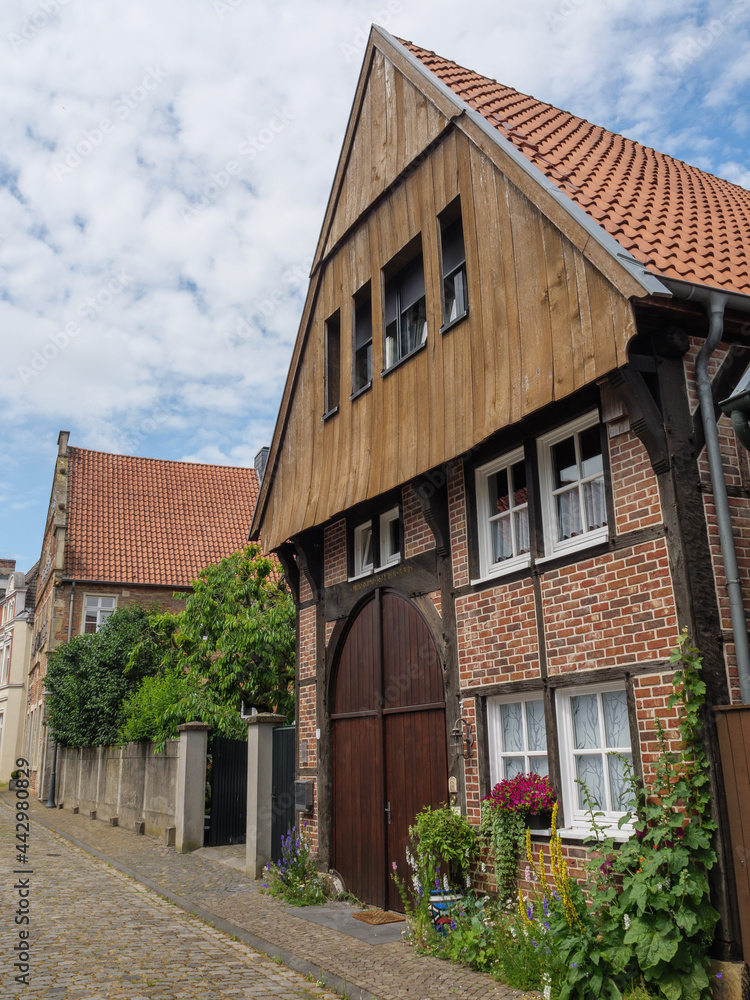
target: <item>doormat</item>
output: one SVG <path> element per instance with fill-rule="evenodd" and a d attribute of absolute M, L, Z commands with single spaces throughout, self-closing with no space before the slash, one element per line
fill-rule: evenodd
<path fill-rule="evenodd" d="M 377 909 L 369 909 L 364 911 L 353 914 L 354 918 L 371 925 L 379 925 L 406 921 L 403 915 L 387 912 Z"/>

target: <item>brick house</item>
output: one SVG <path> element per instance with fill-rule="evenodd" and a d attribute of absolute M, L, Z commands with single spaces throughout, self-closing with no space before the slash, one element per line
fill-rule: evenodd
<path fill-rule="evenodd" d="M 741 602 L 732 619 L 725 566 L 732 537 L 720 544 L 716 511 L 722 506 L 723 472 L 707 459 L 705 433 L 714 441 L 720 401 L 731 395 L 748 363 L 750 193 L 373 28 L 314 260 L 309 290 L 252 528 L 284 562 L 298 602 L 298 777 L 314 782 L 314 810 L 307 823 L 322 865 L 337 869 L 354 895 L 380 905 L 399 906 L 389 875 L 394 860 L 403 869 L 407 828 L 420 806 L 450 800 L 477 823 L 481 799 L 500 778 L 522 771 L 548 772 L 560 798 L 565 850 L 575 862 L 588 827 L 575 778 L 585 778 L 613 827 L 625 809 L 621 767 L 608 751 L 617 749 L 642 775 L 656 757 L 655 718 L 675 732 L 666 704 L 672 674 L 667 660 L 684 625 L 704 654 L 704 673 L 712 705 L 750 700 L 746 626 Z M 750 471 L 747 454 L 722 415 L 717 432 L 746 599 L 750 596 Z M 722 916 L 718 947 L 723 956 L 738 954 L 738 931 L 720 767 L 712 719 L 708 742 L 721 837 L 712 893 Z M 467 759 L 455 752 L 450 734 L 459 725 L 477 739 Z"/>
<path fill-rule="evenodd" d="M 25 716 L 26 694 L 32 635 L 36 585 L 38 574 L 38 562 L 26 573 L 15 569 L 15 560 L 0 560 L 0 573 L 6 574 L 3 588 L 0 592 L 0 782 L 8 782 L 11 773 L 16 767 L 15 761 L 23 753 L 23 724 Z"/>
<path fill-rule="evenodd" d="M 25 728 L 25 755 L 31 762 L 34 789 L 41 798 L 47 795 L 50 759 L 44 712 L 44 681 L 48 655 L 61 642 L 77 634 L 96 631 L 116 608 L 130 603 L 176 611 L 183 606 L 173 593 L 190 591 L 190 584 L 203 568 L 244 547 L 259 488 L 256 470 L 108 454 L 68 446 L 68 431 L 59 434 L 58 451 L 41 556 L 32 641 Z"/>

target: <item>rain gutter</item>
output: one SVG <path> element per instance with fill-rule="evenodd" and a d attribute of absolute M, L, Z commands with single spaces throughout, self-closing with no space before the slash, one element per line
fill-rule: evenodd
<path fill-rule="evenodd" d="M 747 623 L 741 585 L 716 421 L 714 417 L 714 404 L 708 368 L 711 357 L 722 338 L 724 330 L 724 313 L 727 308 L 750 314 L 750 297 L 662 277 L 675 298 L 694 301 L 703 306 L 709 318 L 709 334 L 696 359 L 696 379 L 720 539 L 730 605 L 733 638 L 735 646 L 741 697 L 743 704 L 750 704 L 750 645 L 748 641 Z M 732 413 L 733 427 L 736 419 Z M 747 418 L 744 425 L 747 432 Z"/>

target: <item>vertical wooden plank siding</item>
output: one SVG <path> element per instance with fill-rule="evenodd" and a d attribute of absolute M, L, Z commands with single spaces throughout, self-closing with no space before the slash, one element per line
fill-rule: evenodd
<path fill-rule="evenodd" d="M 743 955 L 746 962 L 750 957 L 750 708 L 746 706 L 716 707 L 716 722 L 724 781 L 724 786 L 732 846 L 732 854 L 737 895 Z"/>
<path fill-rule="evenodd" d="M 359 502 L 369 499 L 453 458 L 491 434 L 608 373 L 625 360 L 627 345 L 635 330 L 632 305 L 460 130 L 452 130 L 374 209 L 366 212 L 345 243 L 322 264 L 321 289 L 310 317 L 262 530 L 271 547 Z M 351 178 L 353 192 L 396 178 L 403 157 L 413 154 L 425 139 L 426 100 L 385 61 L 376 56 L 361 120 L 370 137 L 353 159 Z M 382 308 L 382 269 L 415 236 L 421 235 L 425 270 L 428 322 L 427 346 L 383 377 Z M 469 307 L 468 317 L 441 335 L 441 270 L 437 214 L 460 193 L 465 237 Z M 352 296 L 370 279 L 373 311 L 373 385 L 351 402 L 352 338 Z M 338 308 L 341 313 L 341 400 L 339 412 L 323 423 L 325 320 Z M 397 100 L 409 123 L 400 122 L 391 102 Z"/>

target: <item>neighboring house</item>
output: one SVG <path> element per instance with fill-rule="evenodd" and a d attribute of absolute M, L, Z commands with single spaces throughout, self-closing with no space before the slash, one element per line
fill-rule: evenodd
<path fill-rule="evenodd" d="M 643 774 L 657 755 L 656 717 L 674 734 L 674 716 L 665 708 L 672 675 L 668 659 L 683 626 L 702 651 L 710 704 L 750 699 L 746 658 L 739 680 L 735 645 L 748 646 L 741 602 L 733 624 L 716 521 L 722 471 L 708 468 L 696 383 L 697 356 L 711 325 L 718 345 L 709 364 L 708 431 L 748 364 L 750 193 L 466 69 L 375 28 L 371 35 L 312 270 L 311 281 L 252 529 L 283 561 L 298 597 L 298 777 L 314 784 L 314 810 L 306 822 L 321 864 L 337 869 L 355 896 L 378 905 L 400 906 L 390 875 L 394 861 L 403 872 L 407 828 L 419 807 L 451 799 L 476 823 L 481 799 L 500 778 L 522 771 L 548 773 L 560 796 L 565 851 L 575 863 L 588 827 L 576 778 L 585 779 L 613 828 L 625 810 L 622 767 L 608 752 L 617 750 Z M 713 716 L 707 736 L 717 817 L 722 825 L 712 893 L 722 915 L 718 951 L 736 955 L 739 937 Z M 747 455 L 722 417 L 719 432 L 746 598 L 750 597 L 750 472 Z M 466 760 L 455 752 L 450 734 L 459 727 L 477 739 Z"/>
<path fill-rule="evenodd" d="M 12 771 L 16 769 L 16 759 L 23 754 L 23 729 L 26 701 L 26 688 L 31 648 L 36 585 L 38 574 L 38 563 L 25 574 L 21 571 L 15 571 L 15 560 L 3 560 L 0 564 L 3 570 L 8 569 L 7 586 L 0 593 L 0 782 L 7 782 Z"/>
<path fill-rule="evenodd" d="M 258 491 L 258 475 L 251 469 L 123 456 L 69 447 L 67 431 L 59 434 L 57 460 L 43 544 L 36 600 L 25 730 L 25 755 L 31 763 L 34 789 L 41 798 L 47 795 L 50 762 L 44 708 L 44 680 L 48 655 L 61 642 L 77 634 L 97 631 L 116 608 L 130 603 L 178 611 L 183 603 L 173 596 L 174 591 L 190 592 L 190 585 L 202 569 L 244 547 Z"/>

